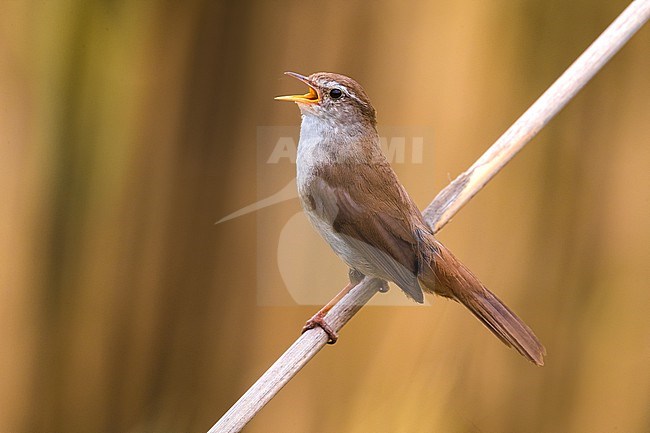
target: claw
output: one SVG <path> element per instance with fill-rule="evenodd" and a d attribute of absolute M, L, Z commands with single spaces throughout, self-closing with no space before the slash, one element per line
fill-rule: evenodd
<path fill-rule="evenodd" d="M 327 344 L 334 344 L 338 339 L 338 335 L 329 325 L 324 319 L 324 317 L 318 313 L 307 321 L 302 329 L 302 333 L 314 328 L 319 327 L 328 335 L 328 340 Z"/>

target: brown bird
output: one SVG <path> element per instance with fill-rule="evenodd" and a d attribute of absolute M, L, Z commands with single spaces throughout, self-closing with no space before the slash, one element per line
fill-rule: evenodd
<path fill-rule="evenodd" d="M 377 131 L 375 110 L 362 87 L 353 79 L 339 74 L 320 72 L 307 77 L 291 72 L 286 72 L 306 84 L 310 90 L 304 95 L 281 96 L 275 99 L 295 102 L 300 108 L 302 119 L 297 158 L 297 184 L 300 201 L 311 223 L 339 257 L 351 268 L 351 282 L 365 275 L 395 282 L 411 299 L 423 303 L 423 292 L 432 293 L 458 301 L 466 307 L 503 342 L 537 365 L 543 365 L 544 347 L 530 328 L 479 281 L 477 277 L 443 245 L 435 239 L 432 230 L 424 221 L 421 213 L 400 182 L 381 150 Z M 326 310 L 321 310 L 305 327 L 321 326 L 328 334 L 332 343 L 337 337 L 323 319 Z"/>

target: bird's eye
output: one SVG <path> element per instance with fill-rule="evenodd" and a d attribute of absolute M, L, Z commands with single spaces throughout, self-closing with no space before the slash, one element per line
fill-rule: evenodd
<path fill-rule="evenodd" d="M 343 95 L 343 91 L 337 88 L 335 88 L 330 90 L 329 94 L 332 99 L 338 99 L 342 97 Z"/>

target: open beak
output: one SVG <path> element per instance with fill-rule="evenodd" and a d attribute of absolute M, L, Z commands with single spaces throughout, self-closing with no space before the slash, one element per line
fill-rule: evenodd
<path fill-rule="evenodd" d="M 293 77 L 301 81 L 309 86 L 309 92 L 303 95 L 296 95 L 280 96 L 273 98 L 281 101 L 287 101 L 299 103 L 308 103 L 312 104 L 320 102 L 320 98 L 318 92 L 311 84 L 309 78 L 294 72 L 285 72 L 285 74 Z"/>

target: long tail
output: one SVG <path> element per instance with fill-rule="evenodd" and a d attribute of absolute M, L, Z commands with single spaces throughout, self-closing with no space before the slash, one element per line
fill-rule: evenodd
<path fill-rule="evenodd" d="M 439 295 L 453 299 L 461 303 L 466 307 L 507 346 L 513 347 L 522 355 L 534 363 L 540 366 L 544 364 L 543 358 L 546 353 L 545 348 L 533 332 L 523 321 L 492 293 L 442 244 L 434 240 L 435 248 L 427 270 L 419 277 L 425 288 Z"/>

